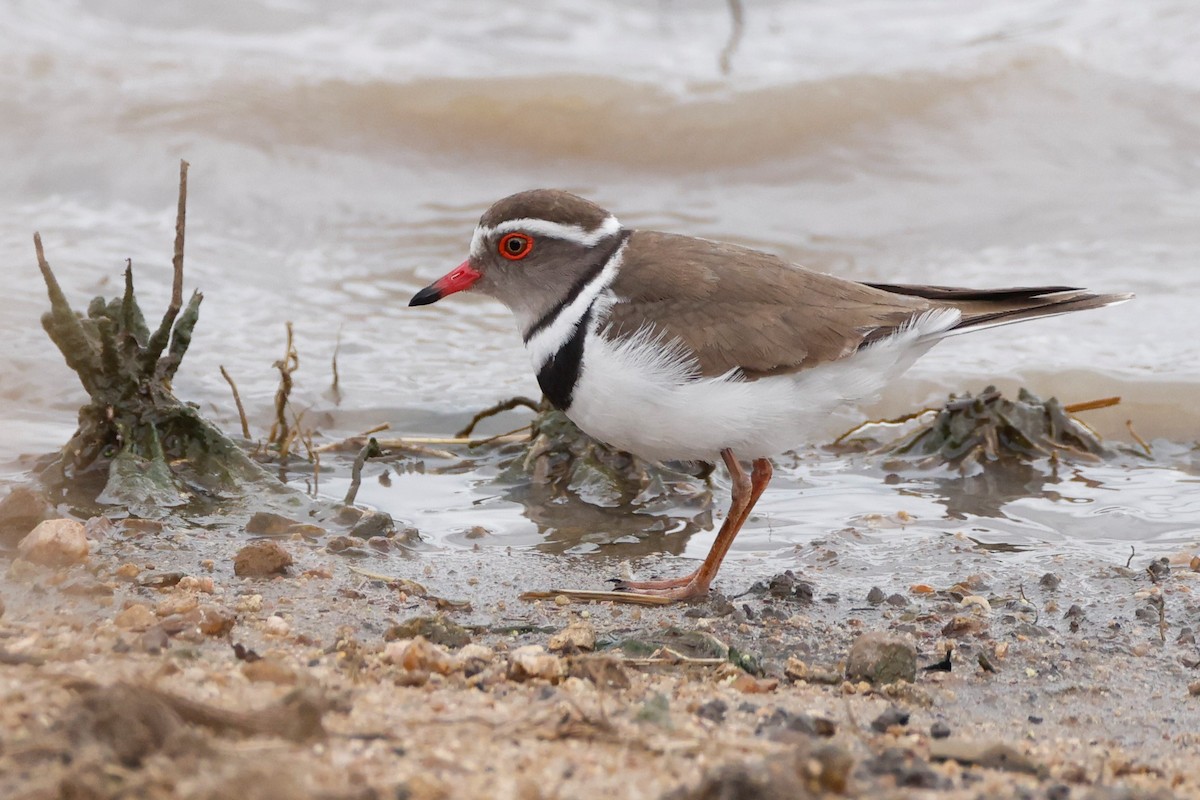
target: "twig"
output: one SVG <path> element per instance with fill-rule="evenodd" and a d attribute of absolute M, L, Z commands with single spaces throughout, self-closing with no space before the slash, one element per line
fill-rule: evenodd
<path fill-rule="evenodd" d="M 744 28 L 744 11 L 741 0 L 727 0 L 731 16 L 731 29 L 729 38 L 719 56 L 719 64 L 722 74 L 726 75 L 730 74 L 732 57 L 736 53 L 742 37 Z"/>
<path fill-rule="evenodd" d="M 250 433 L 247 419 L 243 404 L 237 387 L 233 379 L 224 366 L 222 364 L 219 368 L 222 375 L 230 387 L 238 413 L 244 439 L 250 441 Z"/>
<path fill-rule="evenodd" d="M 648 606 L 667 605 L 674 601 L 665 597 L 627 592 L 554 589 L 548 591 L 528 591 L 521 594 L 518 599 L 529 601 L 536 600 L 551 599 L 561 595 L 573 600 L 581 602 L 612 602 Z"/>
<path fill-rule="evenodd" d="M 292 372 L 298 369 L 298 354 L 293 343 L 293 324 L 289 320 L 286 324 L 286 346 L 284 358 L 272 364 L 280 371 L 280 384 L 275 396 L 275 409 L 276 417 L 269 436 L 269 441 L 277 445 L 282 459 L 286 460 L 291 437 L 286 416 L 286 408 L 293 384 Z"/>
<path fill-rule="evenodd" d="M 1135 549 L 1132 544 L 1130 547 L 1131 552 L 1129 557 L 1125 565 L 1126 568 L 1129 568 L 1133 559 L 1135 555 Z"/>
<path fill-rule="evenodd" d="M 339 328 L 331 361 L 332 375 L 332 383 L 331 390 L 334 398 L 335 404 L 340 404 L 341 394 L 339 383 L 339 376 L 337 359 L 340 351 L 340 345 L 342 330 L 340 326 Z"/>
<path fill-rule="evenodd" d="M 478 423 L 487 418 L 512 409 L 523 406 L 536 412 L 538 408 L 538 403 L 526 397 L 516 396 L 487 408 L 475 414 L 469 424 L 454 435 L 458 438 L 468 437 L 472 432 Z"/>
<path fill-rule="evenodd" d="M 455 454 L 445 450 L 431 449 L 428 445 L 469 446 L 482 442 L 497 443 L 507 443 L 527 440 L 529 436 L 523 433 L 513 433 L 482 439 L 455 437 L 422 437 L 378 439 L 381 449 L 405 450 L 430 457 L 453 459 Z M 326 443 L 315 448 L 315 452 L 322 452 L 356 450 L 362 447 L 365 442 L 364 438 L 370 431 L 338 441 Z M 383 426 L 378 430 L 386 430 L 390 426 Z"/>
<path fill-rule="evenodd" d="M 856 425 L 839 436 L 832 442 L 830 446 L 837 446 L 844 440 L 849 437 L 867 427 L 875 425 L 900 425 L 922 416 L 928 413 L 936 413 L 938 409 L 926 407 L 902 416 L 890 419 L 868 420 Z"/>
<path fill-rule="evenodd" d="M 380 455 L 381 451 L 376 440 L 372 437 L 358 454 L 352 468 L 352 480 L 344 501 L 345 505 L 353 505 L 361 484 L 362 470 L 368 458 Z"/>
<path fill-rule="evenodd" d="M 1131 419 L 1126 421 L 1126 426 L 1132 438 L 1139 444 L 1146 454 L 1148 456 L 1152 456 L 1152 451 L 1151 447 L 1133 428 Z"/>
<path fill-rule="evenodd" d="M 474 440 L 467 445 L 469 450 L 486 444 L 505 443 L 512 441 L 514 436 L 523 432 L 526 434 L 525 438 L 532 434 L 532 425 L 525 425 L 516 429 L 487 438 Z"/>
<path fill-rule="evenodd" d="M 1115 406 L 1119 404 L 1122 398 L 1118 396 L 1105 398 L 1072 404 L 1063 407 L 1063 411 L 1068 414 L 1075 414 L 1080 412 L 1100 409 Z"/>

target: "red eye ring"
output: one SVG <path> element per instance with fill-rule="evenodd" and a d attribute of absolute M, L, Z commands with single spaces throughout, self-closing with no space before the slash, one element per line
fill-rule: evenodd
<path fill-rule="evenodd" d="M 531 252 L 533 245 L 532 237 L 524 233 L 515 232 L 504 235 L 498 243 L 498 253 L 508 260 L 520 260 L 524 258 Z"/>

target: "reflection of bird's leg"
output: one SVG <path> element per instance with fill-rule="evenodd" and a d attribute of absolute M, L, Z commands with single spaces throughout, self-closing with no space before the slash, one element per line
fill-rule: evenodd
<path fill-rule="evenodd" d="M 772 477 L 773 469 L 770 461 L 764 457 L 754 461 L 752 475 L 748 477 L 731 450 L 727 448 L 720 452 L 732 478 L 732 491 L 731 506 L 724 522 L 705 560 L 697 570 L 680 578 L 650 581 L 624 581 L 619 584 L 620 589 L 668 597 L 675 600 L 693 599 L 705 595 L 733 541 Z"/>

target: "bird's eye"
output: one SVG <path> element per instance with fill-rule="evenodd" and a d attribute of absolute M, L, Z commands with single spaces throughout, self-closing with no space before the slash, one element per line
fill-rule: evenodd
<path fill-rule="evenodd" d="M 525 258 L 531 251 L 533 244 L 533 238 L 523 233 L 509 233 L 501 238 L 498 245 L 498 251 L 505 258 L 509 260 L 519 260 Z"/>

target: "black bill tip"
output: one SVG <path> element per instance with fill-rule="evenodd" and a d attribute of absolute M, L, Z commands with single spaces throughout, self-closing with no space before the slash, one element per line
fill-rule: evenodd
<path fill-rule="evenodd" d="M 443 295 L 440 289 L 435 285 L 431 285 L 417 292 L 411 299 L 408 305 L 411 307 L 431 304 L 441 299 Z"/>

